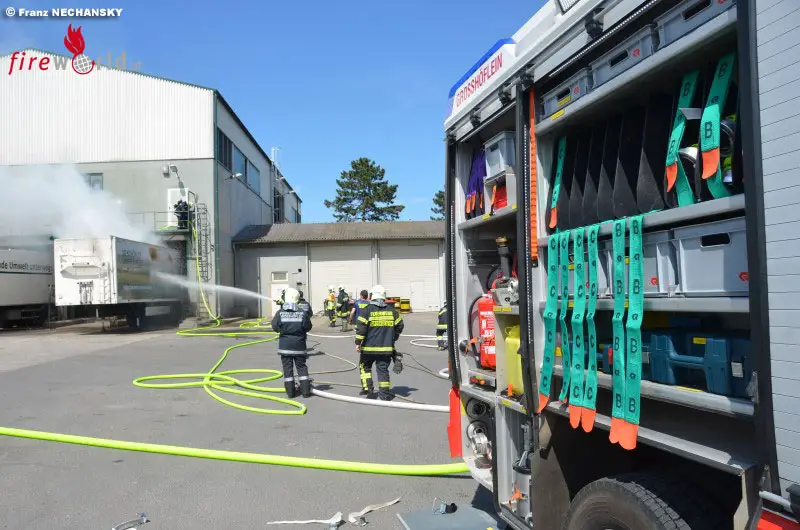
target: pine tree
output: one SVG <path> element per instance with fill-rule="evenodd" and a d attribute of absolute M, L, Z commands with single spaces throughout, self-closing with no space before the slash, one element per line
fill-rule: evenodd
<path fill-rule="evenodd" d="M 340 178 L 336 181 L 338 187 L 334 201 L 324 200 L 325 207 L 333 209 L 333 215 L 337 222 L 347 222 L 358 221 L 367 222 L 390 221 L 397 220 L 405 207 L 395 203 L 398 185 L 389 184 L 385 179 L 385 170 L 370 159 L 364 157 L 351 161 L 351 169 L 341 173 Z"/>
<path fill-rule="evenodd" d="M 433 206 L 431 209 L 434 215 L 431 216 L 430 219 L 435 221 L 444 220 L 445 210 L 445 197 L 444 190 L 438 190 L 433 198 Z"/>

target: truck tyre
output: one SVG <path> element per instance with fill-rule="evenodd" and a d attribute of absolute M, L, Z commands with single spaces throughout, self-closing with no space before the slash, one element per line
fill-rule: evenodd
<path fill-rule="evenodd" d="M 721 523 L 721 516 L 714 516 L 713 509 L 707 510 L 696 500 L 701 494 L 684 481 L 664 476 L 639 473 L 597 480 L 582 488 L 572 501 L 563 530 L 711 530 L 724 527 Z"/>

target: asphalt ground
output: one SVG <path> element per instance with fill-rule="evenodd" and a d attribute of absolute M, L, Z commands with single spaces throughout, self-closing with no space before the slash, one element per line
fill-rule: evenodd
<path fill-rule="evenodd" d="M 409 464 L 450 463 L 446 432 L 447 414 L 352 405 L 315 397 L 307 399 L 308 413 L 302 416 L 265 415 L 237 410 L 213 400 L 201 389 L 141 389 L 130 384 L 134 378 L 153 374 L 204 373 L 214 365 L 226 347 L 247 339 L 180 337 L 172 330 L 133 333 L 125 329 L 102 333 L 96 325 L 82 325 L 51 331 L 16 331 L 0 333 L 0 426 L 150 443 L 352 461 Z M 367 515 L 369 527 L 379 529 L 402 528 L 395 514 L 430 508 L 435 497 L 461 505 L 472 505 L 491 511 L 491 496 L 467 475 L 443 477 L 398 477 L 239 463 L 130 452 L 0 436 L 0 529 L 106 529 L 146 511 L 152 522 L 142 527 L 147 530 L 191 528 L 261 528 L 271 520 L 329 519 L 337 512 L 347 513 L 400 497 L 400 504 Z M 422 403 L 446 405 L 449 383 L 410 367 L 415 364 L 407 355 L 404 373 L 392 376 L 395 392 Z M 262 368 L 281 369 L 275 342 L 234 350 L 221 369 Z M 358 370 L 313 376 L 321 390 L 356 396 L 359 388 L 318 383 L 323 380 L 359 385 Z M 445 353 L 409 345 L 409 339 L 401 338 L 397 349 L 410 354 L 436 371 L 446 366 Z M 311 338 L 318 350 L 357 361 L 351 338 Z M 405 315 L 406 334 L 434 334 L 436 313 Z M 322 354 L 309 357 L 311 372 L 347 369 L 347 364 Z M 260 407 L 283 407 L 263 400 L 227 395 L 238 403 Z M 343 335 L 317 317 L 313 333 Z M 282 386 L 280 379 L 267 386 Z"/>

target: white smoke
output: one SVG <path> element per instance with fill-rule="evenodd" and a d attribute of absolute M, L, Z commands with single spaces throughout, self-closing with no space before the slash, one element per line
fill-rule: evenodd
<path fill-rule="evenodd" d="M 122 202 L 108 192 L 91 189 L 80 173 L 67 166 L 27 166 L 10 168 L 0 167 L 0 236 L 32 236 L 51 235 L 57 238 L 83 238 L 117 236 L 122 238 L 157 244 L 160 240 L 150 231 L 131 222 L 124 209 Z"/>

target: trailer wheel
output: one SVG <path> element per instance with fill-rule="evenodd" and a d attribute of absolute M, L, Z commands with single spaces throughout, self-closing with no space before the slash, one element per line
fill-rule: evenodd
<path fill-rule="evenodd" d="M 664 476 L 639 473 L 597 480 L 584 487 L 573 500 L 566 518 L 564 530 L 639 530 L 643 529 L 664 530 L 711 530 L 724 527 L 721 517 L 695 500 L 700 494 L 684 481 Z"/>

